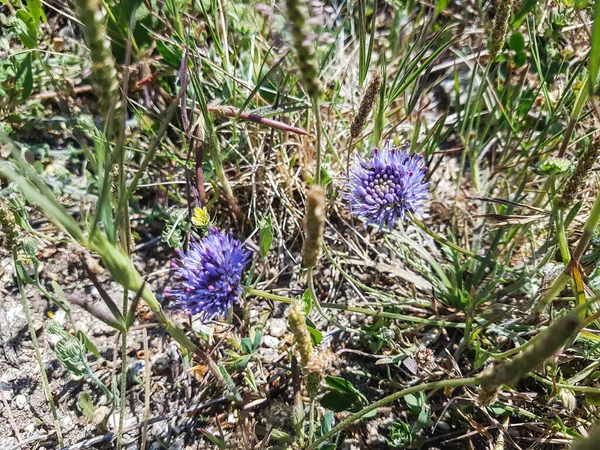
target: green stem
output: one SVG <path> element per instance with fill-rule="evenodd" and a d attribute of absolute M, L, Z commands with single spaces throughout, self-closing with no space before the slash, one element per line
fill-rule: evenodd
<path fill-rule="evenodd" d="M 587 393 L 594 394 L 600 394 L 600 388 L 589 386 L 578 386 L 566 384 L 558 383 L 551 381 L 547 380 L 544 378 L 534 373 L 530 373 L 529 376 L 545 384 L 550 386 L 564 389 L 568 389 L 577 392 Z"/>
<path fill-rule="evenodd" d="M 600 222 L 600 191 L 597 195 L 589 216 L 584 226 L 582 234 L 577 246 L 573 252 L 570 260 L 561 274 L 556 279 L 537 305 L 536 312 L 541 313 L 547 304 L 551 302 L 562 290 L 571 277 L 572 266 L 578 264 L 581 258 L 587 249 L 593 236 L 595 230 Z"/>
<path fill-rule="evenodd" d="M 307 279 L 308 291 L 312 301 L 312 303 L 315 307 L 320 315 L 328 322 L 332 324 L 338 328 L 343 331 L 360 334 L 366 334 L 364 331 L 352 328 L 348 328 L 342 324 L 333 317 L 326 314 L 321 305 L 318 299 L 314 290 L 313 271 L 313 267 L 307 269 Z"/>
<path fill-rule="evenodd" d="M 244 287 L 247 295 L 256 296 L 266 299 L 288 304 L 292 303 L 293 300 L 288 297 L 282 296 L 275 294 L 270 293 L 266 291 L 248 287 Z"/>
<path fill-rule="evenodd" d="M 413 316 L 400 314 L 377 310 L 373 310 L 345 305 L 330 303 L 320 303 L 320 307 L 327 309 L 335 309 L 364 314 L 372 316 L 389 318 L 413 323 L 450 328 L 465 328 L 465 323 L 460 323 L 443 321 L 439 320 L 422 318 Z M 246 287 L 245 290 L 247 295 L 252 295 L 279 302 L 288 304 L 292 302 L 292 299 L 274 294 L 254 288 Z"/>
<path fill-rule="evenodd" d="M 322 303 L 321 306 L 325 308 L 337 309 L 379 317 L 384 317 L 409 322 L 433 326 L 437 326 L 449 328 L 465 328 L 465 323 L 458 323 L 429 319 L 394 313 L 349 306 L 347 305 L 328 303 Z"/>
<path fill-rule="evenodd" d="M 351 154 L 352 149 L 353 145 L 353 140 L 352 135 L 349 140 L 347 148 L 346 163 L 346 174 L 349 175 L 349 170 Z"/>
<path fill-rule="evenodd" d="M 419 385 L 408 388 L 390 395 L 368 406 L 357 413 L 353 414 L 333 428 L 327 433 L 317 439 L 308 446 L 305 450 L 314 450 L 323 442 L 327 441 L 336 434 L 341 431 L 354 422 L 360 419 L 372 411 L 382 407 L 399 399 L 409 394 L 423 391 L 447 388 L 452 387 L 458 387 L 478 384 L 475 377 L 463 378 L 437 381 Z"/>
<path fill-rule="evenodd" d="M 486 261 L 485 257 L 478 255 L 455 244 L 451 242 L 447 239 L 439 235 L 428 228 L 422 222 L 417 219 L 412 215 L 409 215 L 411 221 L 419 228 L 434 239 L 434 240 L 442 245 L 445 245 L 467 256 L 477 259 L 481 261 Z"/>
<path fill-rule="evenodd" d="M 122 362 L 121 366 L 120 389 L 120 400 L 119 409 L 120 411 L 117 438 L 117 450 L 122 449 L 122 440 L 124 421 L 126 397 L 127 364 L 127 333 L 123 332 L 121 335 L 121 356 Z M 127 295 L 127 291 L 125 291 L 125 295 Z"/>
<path fill-rule="evenodd" d="M 103 392 L 107 397 L 109 399 L 113 399 L 113 394 L 108 388 L 95 374 L 92 370 L 87 361 L 87 359 L 84 354 L 81 360 L 85 367 L 86 373 L 92 380 Z"/>
<path fill-rule="evenodd" d="M 38 342 L 33 324 L 29 307 L 23 286 L 23 282 L 17 269 L 19 263 L 16 249 L 12 249 L 13 261 L 15 269 L 18 288 L 21 298 L 23 310 L 25 314 L 29 332 L 33 345 L 37 362 L 39 366 L 45 393 L 49 403 L 55 427 L 59 447 L 63 447 L 63 439 L 56 407 L 41 355 Z"/>
<path fill-rule="evenodd" d="M 308 442 L 312 442 L 314 436 L 315 428 L 315 396 L 311 394 L 310 398 L 309 409 L 309 423 Z"/>

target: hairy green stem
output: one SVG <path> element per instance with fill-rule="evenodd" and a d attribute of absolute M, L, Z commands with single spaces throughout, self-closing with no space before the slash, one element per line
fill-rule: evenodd
<path fill-rule="evenodd" d="M 570 260 L 561 274 L 555 280 L 547 292 L 540 300 L 536 309 L 536 313 L 541 313 L 547 304 L 549 304 L 562 290 L 571 277 L 572 269 L 573 265 L 578 265 L 581 258 L 588 247 L 593 236 L 595 230 L 600 222 L 600 191 L 596 198 L 589 216 L 584 226 L 583 231 L 577 246 L 573 252 Z"/>
<path fill-rule="evenodd" d="M 17 269 L 17 265 L 19 264 L 16 248 L 12 250 L 13 256 L 13 261 L 15 269 L 18 288 L 21 297 L 22 307 L 25 314 L 29 332 L 35 352 L 36 359 L 38 363 L 45 393 L 50 406 L 51 413 L 53 418 L 55 429 L 59 447 L 63 447 L 63 438 L 57 411 L 41 355 L 38 342 L 33 324 L 29 307 L 25 293 L 22 280 Z"/>
<path fill-rule="evenodd" d="M 564 389 L 568 389 L 577 392 L 593 394 L 600 394 L 600 388 L 591 386 L 582 386 L 572 385 L 561 383 L 557 383 L 553 381 L 548 380 L 534 373 L 531 373 L 528 375 L 546 385 L 554 387 Z"/>
<path fill-rule="evenodd" d="M 338 328 L 343 331 L 355 333 L 360 334 L 365 334 L 365 332 L 361 330 L 347 327 L 342 324 L 333 317 L 326 314 L 321 305 L 318 299 L 314 290 L 313 269 L 312 267 L 307 269 L 307 279 L 308 291 L 312 301 L 312 303 L 315 307 L 320 315 L 328 322 L 332 324 Z"/>
<path fill-rule="evenodd" d="M 469 378 L 463 378 L 437 381 L 418 385 L 405 389 L 390 395 L 374 403 L 351 415 L 329 431 L 317 439 L 308 446 L 305 450 L 315 450 L 322 443 L 328 440 L 336 434 L 344 429 L 354 422 L 360 419 L 372 411 L 387 405 L 407 395 L 417 392 L 463 386 L 476 385 L 477 381 L 474 376 Z"/>
<path fill-rule="evenodd" d="M 335 309 L 364 314 L 373 316 L 389 318 L 413 323 L 417 323 L 425 325 L 445 327 L 448 328 L 465 328 L 465 323 L 460 323 L 443 321 L 439 320 L 422 318 L 413 316 L 394 313 L 384 311 L 367 309 L 340 304 L 328 303 L 324 302 L 319 305 L 326 309 Z M 253 288 L 247 287 L 245 289 L 247 295 L 252 295 L 279 302 L 290 304 L 293 300 L 288 297 L 286 297 Z"/>

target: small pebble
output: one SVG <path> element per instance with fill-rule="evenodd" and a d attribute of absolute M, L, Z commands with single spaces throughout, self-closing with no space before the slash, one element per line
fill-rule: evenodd
<path fill-rule="evenodd" d="M 93 423 L 97 430 L 102 433 L 108 431 L 107 423 L 110 413 L 110 409 L 106 406 L 101 406 L 95 409 Z"/>
<path fill-rule="evenodd" d="M 14 402 L 15 404 L 18 409 L 24 409 L 28 402 L 27 403 L 27 398 L 24 394 L 20 394 L 16 396 L 15 395 Z"/>
<path fill-rule="evenodd" d="M 66 314 L 64 310 L 60 309 L 58 309 L 54 314 L 52 319 L 62 325 L 65 323 L 66 319 Z"/>
<path fill-rule="evenodd" d="M 279 355 L 276 349 L 268 348 L 260 348 L 259 350 L 259 354 L 262 358 L 265 363 L 271 363 L 275 361 Z"/>
<path fill-rule="evenodd" d="M 170 447 L 170 450 L 182 450 L 184 447 L 184 440 L 180 438 L 178 438 L 174 440 Z"/>
<path fill-rule="evenodd" d="M 153 373 L 160 375 L 165 374 L 168 370 L 170 366 L 170 360 L 165 354 L 159 353 L 152 357 L 151 362 L 151 366 Z"/>
<path fill-rule="evenodd" d="M 67 432 L 71 430 L 75 427 L 75 424 L 72 418 L 69 414 L 64 414 L 62 418 L 61 424 L 62 428 L 63 431 Z"/>
<path fill-rule="evenodd" d="M 287 320 L 280 318 L 272 318 L 269 323 L 269 334 L 274 337 L 278 338 L 283 336 L 287 329 Z"/>
<path fill-rule="evenodd" d="M 263 339 L 263 343 L 265 347 L 274 349 L 278 347 L 280 342 L 278 338 L 271 336 L 264 336 Z"/>

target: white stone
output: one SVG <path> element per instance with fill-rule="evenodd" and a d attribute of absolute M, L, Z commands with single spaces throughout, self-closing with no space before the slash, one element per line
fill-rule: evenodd
<path fill-rule="evenodd" d="M 9 325 L 14 326 L 18 325 L 21 323 L 26 321 L 24 313 L 22 307 L 18 306 L 19 307 L 14 307 L 6 310 L 6 319 Z"/>
<path fill-rule="evenodd" d="M 24 409 L 27 404 L 27 398 L 24 394 L 20 394 L 16 396 L 15 395 L 14 402 L 15 404 L 18 409 Z"/>
<path fill-rule="evenodd" d="M 261 348 L 260 350 L 259 348 L 259 353 L 265 363 L 271 363 L 275 361 L 279 355 L 276 349 L 266 348 Z"/>
<path fill-rule="evenodd" d="M 173 450 L 183 450 L 184 446 L 184 442 L 183 439 L 179 438 L 178 438 L 171 444 L 170 449 Z"/>
<path fill-rule="evenodd" d="M 265 347 L 274 349 L 278 347 L 280 342 L 278 338 L 271 336 L 264 336 L 263 339 L 263 343 Z"/>
<path fill-rule="evenodd" d="M 278 338 L 283 336 L 286 332 L 287 328 L 287 320 L 280 318 L 275 318 L 270 320 L 269 325 L 269 334 L 274 337 Z"/>
<path fill-rule="evenodd" d="M 58 309 L 54 314 L 52 319 L 58 323 L 62 325 L 65 323 L 66 319 L 66 314 L 64 310 L 60 309 Z"/>

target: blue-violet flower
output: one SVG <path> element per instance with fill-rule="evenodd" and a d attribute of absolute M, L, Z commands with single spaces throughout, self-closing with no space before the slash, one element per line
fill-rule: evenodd
<path fill-rule="evenodd" d="M 240 241 L 232 237 L 231 233 L 223 234 L 215 228 L 211 228 L 207 236 L 200 241 L 192 240 L 188 253 L 177 252 L 179 256 L 178 260 L 171 263 L 176 270 L 175 277 L 178 282 L 176 286 L 166 291 L 165 295 L 173 298 L 172 307 L 190 315 L 201 315 L 201 320 L 205 322 L 216 316 L 226 316 L 229 308 L 238 303 L 242 292 L 241 279 L 243 270 L 250 260 L 250 253 L 244 250 Z"/>
<path fill-rule="evenodd" d="M 426 168 L 420 155 L 408 153 L 408 146 L 403 150 L 399 150 L 394 146 L 387 145 L 383 150 L 373 148 L 373 159 L 364 159 L 357 155 L 357 163 L 350 169 L 348 185 L 348 191 L 343 195 L 349 203 L 351 214 L 364 218 L 367 225 L 374 224 L 378 226 L 380 231 L 385 226 L 391 230 L 397 219 L 405 219 L 408 213 L 422 212 L 421 208 L 429 196 L 428 188 L 429 184 L 424 182 Z"/>

